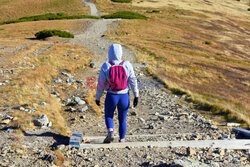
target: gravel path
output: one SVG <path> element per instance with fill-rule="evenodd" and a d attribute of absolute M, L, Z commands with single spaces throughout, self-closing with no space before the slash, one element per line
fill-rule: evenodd
<path fill-rule="evenodd" d="M 99 16 L 99 13 L 95 5 L 96 4 L 91 3 L 90 0 L 81 0 L 84 2 L 90 7 L 90 11 L 92 16 Z"/>
<path fill-rule="evenodd" d="M 249 150 L 235 150 L 208 147 L 206 148 L 195 148 L 185 147 L 173 148 L 169 146 L 165 148 L 160 148 L 155 145 L 151 145 L 138 147 L 127 146 L 123 148 L 78 149 L 67 145 L 69 139 L 57 133 L 50 128 L 30 129 L 23 136 L 18 134 L 12 134 L 5 131 L 1 132 L 0 143 L 0 166 L 53 166 L 59 159 L 62 166 L 148 166 L 170 166 L 177 159 L 182 159 L 181 162 L 190 163 L 188 157 L 192 159 L 192 165 L 202 163 L 204 164 L 196 166 L 249 166 L 250 154 Z M 184 101 L 185 96 L 178 96 L 163 88 L 162 84 L 155 80 L 145 72 L 144 65 L 136 64 L 133 54 L 129 49 L 123 46 L 123 60 L 129 60 L 134 66 L 140 89 L 140 97 L 139 106 L 135 108 L 130 108 L 127 120 L 127 143 L 132 142 L 142 142 L 177 141 L 200 140 L 236 139 L 229 129 L 222 129 L 212 125 L 211 120 L 207 120 L 193 109 L 192 106 Z M 101 66 L 108 56 L 108 48 L 112 43 L 105 38 L 105 33 L 109 28 L 111 24 L 116 24 L 117 20 L 89 20 L 89 25 L 76 35 L 74 39 L 69 40 L 69 43 L 85 46 L 94 53 L 96 57 L 95 68 L 90 68 L 78 74 L 61 74 L 54 84 L 55 87 L 62 83 L 70 84 L 75 83 L 78 85 L 84 84 L 83 80 L 86 75 L 91 75 L 97 77 Z M 101 142 L 103 138 L 97 136 L 106 136 L 106 130 L 103 115 L 98 118 L 88 105 L 83 103 L 80 113 L 75 109 L 81 105 L 72 106 L 66 106 L 77 96 L 83 99 L 86 95 L 86 91 L 79 86 L 77 90 L 68 95 L 69 100 L 63 100 L 63 110 L 65 110 L 65 118 L 68 122 L 68 126 L 72 132 L 82 132 L 85 136 L 96 136 L 90 137 L 90 142 Z M 117 112 L 115 115 L 115 129 L 117 133 L 118 126 Z M 93 11 L 93 4 L 87 2 L 88 5 L 92 6 L 91 14 L 96 15 L 99 13 Z M 131 102 L 133 98 L 132 92 L 130 92 Z M 58 158 L 59 152 L 64 158 Z M 115 144 L 118 145 L 116 136 Z M 55 150 L 59 151 L 57 153 L 53 152 Z M 17 146 L 13 145 L 15 142 Z"/>
<path fill-rule="evenodd" d="M 141 142 L 166 141 L 205 140 L 231 138 L 236 138 L 229 129 L 221 129 L 211 124 L 211 120 L 206 120 L 203 116 L 199 114 L 188 104 L 184 102 L 184 96 L 177 96 L 162 87 L 164 86 L 155 80 L 145 72 L 145 68 L 135 67 L 136 63 L 133 54 L 130 50 L 123 46 L 123 59 L 128 60 L 134 64 L 135 70 L 140 86 L 140 105 L 136 108 L 130 108 L 127 120 L 128 127 L 127 130 L 127 142 Z M 134 148 L 129 146 L 124 149 L 120 148 L 111 148 L 107 149 L 103 148 L 98 149 L 78 151 L 78 155 L 85 158 L 85 162 L 77 161 L 77 156 L 71 153 L 77 150 L 71 149 L 66 150 L 65 156 L 76 160 L 76 165 L 122 166 L 149 166 L 158 165 L 167 166 L 175 159 L 177 159 L 187 154 L 186 148 L 182 147 L 172 149 L 171 147 L 167 149 L 148 147 L 151 149 L 143 148 Z M 71 43 L 85 46 L 95 54 L 98 60 L 95 63 L 95 68 L 91 70 L 95 72 L 97 76 L 101 66 L 107 59 L 108 48 L 112 43 L 105 38 L 105 32 L 109 29 L 110 25 L 121 20 L 92 20 L 87 28 L 80 34 L 70 41 Z M 86 136 L 106 136 L 106 129 L 103 117 L 96 117 L 94 113 L 84 113 L 83 117 L 81 113 L 72 113 L 71 118 L 73 119 L 71 129 L 74 132 L 81 132 Z M 226 166 L 240 166 L 247 163 L 241 159 L 229 161 L 221 155 L 219 159 L 211 158 L 209 155 L 225 149 L 214 150 L 208 153 L 206 149 L 201 150 L 197 148 L 191 158 L 204 162 L 211 166 L 215 165 Z M 117 131 L 118 127 L 117 112 L 114 119 L 115 123 L 115 130 Z M 102 138 L 91 140 L 89 142 L 102 142 Z M 140 154 L 136 154 L 142 151 L 146 153 L 142 159 Z M 170 157 L 163 156 L 166 158 L 161 157 L 161 151 Z M 242 155 L 246 156 L 250 154 L 243 151 Z M 130 92 L 131 98 L 131 102 L 133 97 L 132 92 Z M 117 135 L 115 142 L 118 140 Z M 125 157 L 125 161 L 121 160 Z M 178 151 L 182 152 L 179 155 Z M 172 153 L 169 155 L 168 151 Z M 162 158 L 157 159 L 158 156 Z"/>

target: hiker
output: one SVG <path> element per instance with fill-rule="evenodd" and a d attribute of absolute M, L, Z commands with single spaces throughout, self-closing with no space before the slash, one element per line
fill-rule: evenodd
<path fill-rule="evenodd" d="M 138 99 L 139 93 L 137 86 L 137 80 L 135 76 L 133 68 L 129 61 L 122 61 L 122 48 L 120 44 L 112 44 L 109 49 L 109 53 L 108 58 L 109 62 L 106 62 L 102 65 L 98 80 L 96 98 L 96 104 L 100 107 L 100 99 L 105 89 L 107 90 L 107 93 L 105 101 L 105 121 L 108 132 L 107 136 L 104 141 L 104 143 L 111 143 L 114 139 L 114 127 L 113 118 L 116 107 L 118 108 L 119 132 L 120 139 L 119 142 L 125 142 L 126 126 L 126 120 L 127 114 L 129 107 L 129 87 L 131 87 L 133 92 L 134 96 L 133 106 L 136 107 L 138 103 Z"/>

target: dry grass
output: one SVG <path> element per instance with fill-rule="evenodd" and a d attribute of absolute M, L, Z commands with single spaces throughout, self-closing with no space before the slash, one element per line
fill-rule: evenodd
<path fill-rule="evenodd" d="M 54 152 L 56 156 L 56 158 L 54 162 L 56 166 L 63 166 L 63 164 L 65 160 L 65 158 L 63 154 L 60 150 L 58 150 L 54 151 Z"/>
<path fill-rule="evenodd" d="M 71 31 L 75 32 L 79 28 L 83 28 L 86 22 L 82 21 L 79 22 L 71 20 L 63 21 L 44 21 L 33 23 L 17 23 L 16 26 L 10 25 L 1 26 L 7 31 L 0 35 L 2 39 L 0 45 L 14 50 L 18 46 L 24 46 L 24 48 L 13 54 L 10 50 L 10 54 L 7 50 L 0 59 L 6 61 L 5 68 L 0 68 L 4 70 L 14 69 L 16 75 L 10 76 L 5 76 L 6 79 L 10 78 L 8 85 L 0 87 L 1 96 L 0 103 L 0 109 L 5 109 L 6 106 L 15 107 L 24 105 L 29 109 L 34 108 L 38 111 L 34 113 L 25 113 L 22 111 L 15 111 L 14 116 L 18 118 L 17 120 L 12 122 L 12 125 L 21 125 L 23 129 L 34 126 L 32 120 L 39 118 L 42 114 L 46 114 L 50 121 L 52 121 L 54 127 L 59 130 L 62 134 L 67 134 L 67 127 L 62 112 L 61 103 L 58 99 L 51 95 L 51 90 L 53 89 L 59 93 L 61 98 L 64 99 L 67 93 L 66 89 L 74 89 L 62 85 L 56 88 L 52 87 L 52 79 L 58 76 L 58 71 L 65 70 L 69 72 L 75 72 L 81 70 L 88 65 L 91 58 L 91 53 L 85 48 L 80 46 L 65 44 L 56 44 L 63 39 L 57 38 L 51 38 L 46 41 L 24 39 L 33 37 L 33 33 L 40 29 L 44 29 L 48 27 Z M 53 43 L 55 44 L 40 53 L 36 51 Z M 15 66 L 20 66 L 21 63 L 21 66 L 32 67 L 34 64 L 34 68 L 15 68 Z M 40 105 L 41 102 L 46 102 L 50 105 L 44 106 Z M 66 22 L 70 24 L 65 24 Z"/>
<path fill-rule="evenodd" d="M 134 6 L 143 7 L 158 8 L 162 8 L 171 6 L 176 8 L 188 10 L 207 14 L 205 15 L 209 15 L 208 12 L 217 12 L 224 13 L 228 15 L 240 16 L 240 17 L 244 16 L 248 17 L 249 15 L 248 11 L 247 10 L 249 4 L 249 0 L 241 0 L 240 2 L 236 0 L 226 0 L 220 1 L 214 0 L 204 1 L 202 2 L 199 0 L 186 1 L 182 0 L 171 1 L 159 0 L 158 1 L 146 0 L 140 1 L 142 0 L 134 0 L 132 4 Z M 215 16 L 211 14 L 211 16 L 213 16 L 214 17 Z"/>
<path fill-rule="evenodd" d="M 93 111 L 94 110 L 98 116 L 101 116 L 102 115 L 101 110 L 102 108 L 101 107 L 96 105 L 95 101 L 96 97 L 96 89 L 89 89 L 87 93 L 86 92 L 86 96 L 85 99 L 88 104 L 89 104 Z M 101 106 L 103 106 L 103 102 L 101 100 Z"/>
<path fill-rule="evenodd" d="M 52 79 L 58 75 L 58 71 L 62 70 L 66 70 L 70 72 L 74 72 L 78 70 L 83 68 L 88 62 L 89 58 L 85 57 L 90 53 L 84 48 L 79 46 L 67 45 L 62 45 L 58 44 L 53 46 L 49 51 L 38 57 L 31 59 L 30 63 L 38 67 L 32 70 L 24 70 L 19 72 L 18 76 L 12 79 L 9 85 L 4 88 L 5 89 L 0 91 L 3 93 L 4 97 L 1 101 L 2 104 L 10 106 L 17 106 L 24 105 L 29 107 L 27 108 L 36 108 L 37 112 L 30 114 L 25 114 L 21 111 L 15 111 L 14 116 L 18 118 L 13 124 L 19 123 L 24 128 L 32 126 L 32 120 L 42 115 L 42 114 L 46 114 L 56 129 L 59 129 L 62 134 L 67 134 L 66 124 L 61 112 L 61 102 L 56 98 L 50 94 L 50 90 L 52 89 L 51 84 Z M 44 101 L 48 103 L 48 106 L 40 106 L 39 104 Z M 61 90 L 61 98 L 66 97 Z M 70 54 L 69 56 L 64 56 L 64 54 Z M 75 55 L 78 55 L 76 60 Z"/>
<path fill-rule="evenodd" d="M 143 13 L 150 18 L 146 21 L 140 20 L 130 20 L 120 22 L 118 28 L 109 32 L 108 35 L 113 41 L 120 42 L 135 50 L 137 53 L 136 57 L 139 62 L 146 62 L 150 65 L 149 71 L 163 80 L 171 88 L 176 88 L 188 92 L 192 95 L 193 99 L 210 104 L 220 106 L 233 112 L 233 115 L 250 123 L 249 72 L 250 72 L 249 49 L 249 33 L 250 21 L 244 17 L 232 16 L 225 13 L 221 13 L 221 17 L 216 11 L 211 11 L 208 15 L 198 12 L 164 7 L 160 9 L 160 13 L 147 13 L 146 10 L 152 10 L 152 8 L 139 8 L 137 7 L 132 10 L 139 10 L 139 13 Z M 205 44 L 205 41 L 211 41 L 210 45 Z M 109 12 L 109 7 L 105 10 Z M 119 9 L 123 10 L 121 5 Z M 211 17 L 212 15 L 217 17 Z"/>
<path fill-rule="evenodd" d="M 62 12 L 68 14 L 88 14 L 89 12 L 89 8 L 85 6 L 85 4 L 80 0 L 35 0 L 37 1 L 31 0 L 4 0 L 0 2 L 0 22 L 5 21 L 16 19 L 23 17 L 37 15 L 49 13 L 57 13 Z"/>
<path fill-rule="evenodd" d="M 14 39 L 12 38 L 18 39 L 31 38 L 35 38 L 35 36 L 34 34 L 39 31 L 46 29 L 57 29 L 71 32 L 72 33 L 76 31 L 76 29 L 82 29 L 88 22 L 88 21 L 68 20 L 55 20 L 51 21 L 46 21 L 26 22 L 13 24 L 5 25 L 0 26 L 1 30 L 2 28 L 4 30 L 0 31 L 0 38 L 5 40 L 8 39 Z M 36 41 L 32 41 L 33 44 Z M 26 43 L 28 42 L 26 41 L 25 41 Z"/>

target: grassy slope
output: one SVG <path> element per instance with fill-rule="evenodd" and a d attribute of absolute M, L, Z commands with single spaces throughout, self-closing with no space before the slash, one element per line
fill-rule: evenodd
<path fill-rule="evenodd" d="M 51 95 L 51 83 L 53 78 L 57 77 L 59 70 L 66 70 L 70 72 L 74 72 L 80 69 L 82 70 L 84 66 L 88 65 L 91 58 L 91 53 L 85 48 L 80 46 L 60 44 L 56 44 L 51 47 L 41 54 L 38 53 L 38 56 L 33 56 L 33 53 L 37 50 L 52 43 L 63 39 L 55 38 L 45 41 L 33 40 L 29 40 L 29 38 L 34 38 L 35 32 L 48 28 L 65 30 L 72 32 L 82 28 L 88 21 L 66 20 L 58 20 L 54 21 L 47 21 L 27 22 L 0 26 L 3 29 L 0 33 L 0 45 L 5 48 L 14 49 L 22 46 L 26 48 L 8 56 L 8 52 L 3 52 L 1 57 L 2 59 L 6 58 L 7 60 L 4 65 L 8 68 L 1 67 L 0 70 L 14 69 L 15 75 L 11 76 L 9 84 L 0 87 L 1 96 L 0 103 L 0 110 L 4 110 L 6 105 L 7 106 L 15 107 L 13 106 L 27 105 L 29 109 L 35 107 L 38 112 L 30 114 L 25 114 L 22 112 L 16 110 L 14 114 L 18 119 L 10 124 L 15 125 L 20 124 L 24 128 L 32 126 L 32 120 L 44 114 L 46 114 L 53 123 L 54 127 L 64 134 L 67 132 L 66 125 L 61 108 L 61 102 Z M 73 90 L 76 85 L 72 85 L 72 87 L 66 84 L 63 84 L 58 87 L 53 89 L 60 94 L 61 99 L 66 97 L 65 91 L 66 92 Z M 14 67 L 20 63 L 26 66 L 30 66 L 34 65 L 35 69 L 19 68 Z M 51 105 L 45 106 L 38 105 L 44 101 Z M 66 54 L 69 56 L 64 56 Z"/>
<path fill-rule="evenodd" d="M 31 16 L 35 15 L 39 15 L 49 13 L 60 13 L 60 12 L 72 15 L 77 14 L 88 14 L 89 10 L 81 0 L 44 0 L 40 1 L 28 0 L 2 0 L 4 1 L 0 1 L 0 22 L 12 20 L 17 19 L 21 17 Z"/>
<path fill-rule="evenodd" d="M 99 7 L 105 12 L 115 12 L 115 10 L 125 10 L 122 8 L 128 8 L 146 15 L 150 18 L 146 21 L 138 20 L 122 21 L 115 32 L 111 31 L 109 35 L 114 40 L 129 46 L 137 51 L 137 59 L 142 62 L 146 62 L 159 68 L 149 67 L 150 72 L 165 81 L 168 86 L 172 88 L 177 88 L 190 93 L 194 99 L 207 103 L 218 105 L 230 110 L 241 118 L 250 123 L 249 78 L 250 67 L 249 56 L 249 48 L 248 43 L 250 22 L 244 17 L 234 17 L 225 15 L 211 10 L 208 15 L 192 11 L 163 7 L 160 13 L 147 13 L 153 8 L 146 8 L 134 7 L 129 4 L 123 6 L 112 3 L 105 0 L 100 0 Z M 236 120 L 232 115 L 228 115 L 229 120 Z M 105 3 L 107 5 L 100 5 Z"/>

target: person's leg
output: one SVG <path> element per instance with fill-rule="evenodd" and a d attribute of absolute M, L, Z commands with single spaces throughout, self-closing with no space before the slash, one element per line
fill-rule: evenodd
<path fill-rule="evenodd" d="M 106 126 L 108 130 L 109 131 L 113 131 L 114 125 L 113 120 L 114 112 L 118 103 L 119 99 L 119 96 L 114 94 L 107 93 L 105 101 L 105 120 Z"/>
<path fill-rule="evenodd" d="M 129 107 L 129 95 L 128 93 L 126 94 L 122 94 L 118 103 L 118 114 L 119 126 L 119 130 L 120 140 L 122 140 L 122 142 L 125 138 L 126 130 L 126 120 L 127 114 Z"/>

